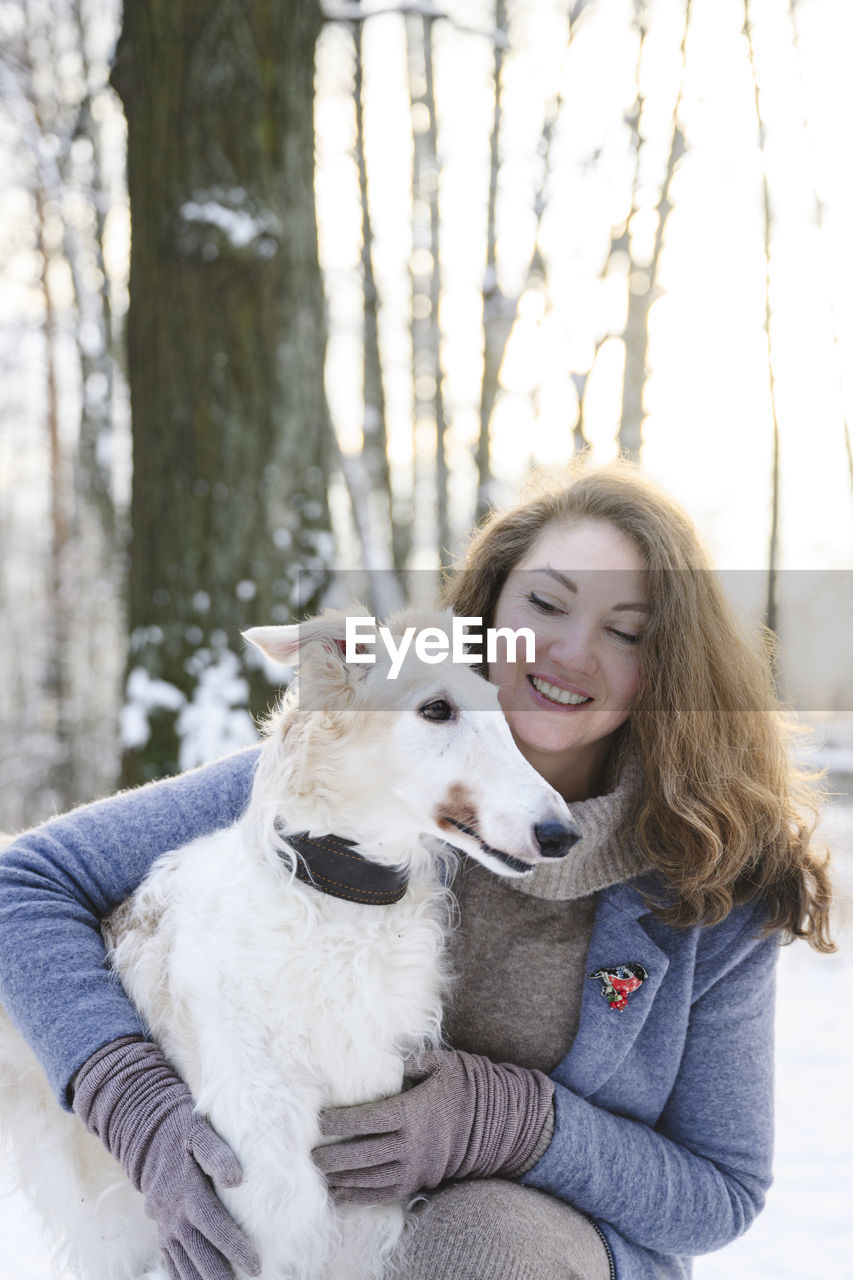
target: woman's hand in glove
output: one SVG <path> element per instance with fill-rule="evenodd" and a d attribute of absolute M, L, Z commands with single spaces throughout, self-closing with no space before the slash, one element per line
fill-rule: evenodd
<path fill-rule="evenodd" d="M 378 1102 L 328 1110 L 321 1115 L 321 1133 L 337 1141 L 314 1150 L 314 1161 L 326 1177 L 338 1204 L 376 1204 L 409 1197 L 421 1189 L 434 1188 L 447 1179 L 517 1174 L 526 1170 L 550 1119 L 554 1085 L 542 1072 L 510 1065 L 497 1065 L 480 1055 L 448 1050 L 422 1053 L 403 1093 Z"/>
<path fill-rule="evenodd" d="M 212 1183 L 225 1187 L 238 1186 L 242 1180 L 242 1170 L 234 1153 L 194 1108 L 192 1096 L 155 1044 L 135 1038 L 123 1038 L 105 1046 L 84 1064 L 74 1082 L 73 1107 L 91 1133 L 95 1133 L 125 1169 L 134 1186 L 145 1194 L 146 1213 L 156 1224 L 171 1280 L 232 1280 L 232 1264 L 253 1276 L 260 1273 L 261 1259 L 220 1202 Z"/>

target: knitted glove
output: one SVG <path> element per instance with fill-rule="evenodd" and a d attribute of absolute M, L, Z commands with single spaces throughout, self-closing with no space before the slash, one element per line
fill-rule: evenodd
<path fill-rule="evenodd" d="M 235 1154 L 195 1109 L 189 1089 L 177 1076 L 156 1044 L 126 1037 L 108 1044 L 85 1063 L 75 1078 L 73 1108 L 90 1132 L 94 1133 L 123 1166 L 134 1186 L 146 1195 L 146 1213 L 157 1225 L 170 1280 L 232 1280 L 232 1264 L 255 1276 L 261 1271 L 260 1258 L 219 1201 L 210 1179 L 225 1187 L 239 1186 L 243 1172 Z"/>
<path fill-rule="evenodd" d="M 484 1056 L 458 1051 L 440 1051 L 421 1054 L 409 1088 L 399 1095 L 378 1102 L 329 1110 L 321 1116 L 321 1133 L 339 1141 L 314 1149 L 314 1162 L 325 1175 L 338 1204 L 376 1204 L 409 1197 L 421 1189 L 437 1187 L 444 1179 L 519 1174 L 525 1170 L 550 1118 L 554 1084 L 541 1072 L 511 1065 L 496 1065 Z"/>

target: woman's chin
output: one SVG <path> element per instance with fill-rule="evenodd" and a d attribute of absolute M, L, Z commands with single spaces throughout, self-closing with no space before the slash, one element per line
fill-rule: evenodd
<path fill-rule="evenodd" d="M 585 727 L 579 720 L 560 715 L 560 708 L 553 712 L 546 708 L 536 707 L 507 713 L 507 719 L 516 741 L 522 751 L 529 749 L 537 753 L 561 753 L 586 745 L 588 738 Z"/>

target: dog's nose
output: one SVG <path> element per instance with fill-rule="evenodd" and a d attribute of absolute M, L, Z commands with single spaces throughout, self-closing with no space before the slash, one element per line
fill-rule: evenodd
<path fill-rule="evenodd" d="M 534 832 L 542 856 L 546 858 L 555 858 L 564 856 L 581 838 L 580 833 L 574 825 L 567 825 L 558 821 L 549 821 L 535 825 Z"/>

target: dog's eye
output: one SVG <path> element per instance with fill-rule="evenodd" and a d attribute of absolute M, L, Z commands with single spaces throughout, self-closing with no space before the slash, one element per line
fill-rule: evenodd
<path fill-rule="evenodd" d="M 422 705 L 419 709 L 419 715 L 428 720 L 439 722 L 453 720 L 456 716 L 455 708 L 447 700 L 439 698 L 430 701 Z"/>

